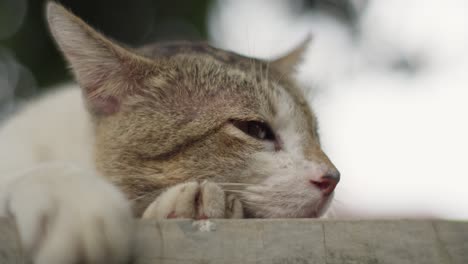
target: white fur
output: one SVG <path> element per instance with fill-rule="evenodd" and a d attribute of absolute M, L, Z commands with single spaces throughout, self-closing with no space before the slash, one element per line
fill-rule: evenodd
<path fill-rule="evenodd" d="M 20 178 L 7 185 L 7 190 L 2 194 L 6 199 L 2 201 L 6 215 L 13 216 L 16 222 L 24 249 L 34 259 L 35 263 L 69 263 L 81 258 L 89 263 L 100 263 L 111 260 L 122 264 L 129 256 L 131 239 L 133 232 L 133 222 L 128 203 L 124 197 L 116 188 L 93 173 L 74 166 L 62 163 L 41 165 L 20 173 Z"/>
<path fill-rule="evenodd" d="M 79 88 L 71 85 L 64 87 L 57 87 L 54 91 L 31 103 L 26 105 L 12 118 L 0 126 L 0 175 L 0 181 L 4 178 L 7 172 L 29 167 L 47 160 L 55 160 L 68 161 L 87 168 L 93 168 L 93 161 L 90 155 L 92 148 L 92 132 L 87 113 L 84 110 Z M 45 144 L 52 141 L 57 144 Z"/>
<path fill-rule="evenodd" d="M 133 224 L 129 203 L 117 189 L 97 175 L 92 164 L 92 144 L 91 127 L 84 108 L 81 104 L 79 89 L 75 87 L 69 87 L 50 94 L 39 100 L 28 105 L 0 129 L 0 216 L 13 216 L 16 221 L 23 246 L 36 263 L 69 263 L 81 258 L 93 264 L 113 260 L 119 263 L 128 258 L 130 247 L 130 241 L 133 231 Z"/>

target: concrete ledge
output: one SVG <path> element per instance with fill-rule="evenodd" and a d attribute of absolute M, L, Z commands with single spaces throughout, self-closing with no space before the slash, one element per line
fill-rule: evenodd
<path fill-rule="evenodd" d="M 134 263 L 141 264 L 229 263 L 270 263 L 325 264 L 346 263 L 365 264 L 388 263 L 409 264 L 420 263 L 428 264 L 455 263 L 464 264 L 468 263 L 468 222 L 442 221 L 333 221 L 327 220 L 289 219 L 287 220 L 212 220 L 196 222 L 185 220 L 175 220 L 147 222 L 139 223 Z M 0 263 L 21 263 L 22 258 L 12 223 L 0 220 Z"/>

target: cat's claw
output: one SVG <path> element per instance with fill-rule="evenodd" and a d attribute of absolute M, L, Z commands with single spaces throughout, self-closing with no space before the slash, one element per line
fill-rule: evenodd
<path fill-rule="evenodd" d="M 143 218 L 157 219 L 176 218 L 186 218 L 199 220 L 211 218 L 243 218 L 243 210 L 241 202 L 235 196 L 226 194 L 218 184 L 207 181 L 201 183 L 195 182 L 189 182 L 176 185 L 168 189 L 156 198 L 154 202 L 150 204 L 143 214 Z"/>

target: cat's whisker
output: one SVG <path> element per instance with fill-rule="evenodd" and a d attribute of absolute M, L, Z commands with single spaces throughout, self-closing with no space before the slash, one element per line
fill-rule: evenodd
<path fill-rule="evenodd" d="M 280 74 L 276 81 L 277 83 L 281 83 L 282 80 L 287 76 L 287 72 L 284 72 L 280 73 Z"/>
<path fill-rule="evenodd" d="M 257 207 L 262 206 L 265 204 L 254 202 L 243 200 L 241 200 L 241 203 L 245 206 L 249 207 L 250 206 L 255 206 Z"/>
<path fill-rule="evenodd" d="M 130 202 L 134 202 L 142 199 L 146 197 L 147 196 L 149 195 L 147 194 L 139 196 L 138 196 L 134 198 L 129 200 Z"/>
<path fill-rule="evenodd" d="M 146 193 L 129 200 L 130 202 L 134 202 L 145 198 L 149 196 L 155 196 L 156 198 L 155 194 L 157 194 L 161 193 L 161 190 L 154 190 L 156 191 Z"/>
<path fill-rule="evenodd" d="M 250 186 L 255 185 L 257 184 L 243 183 L 216 183 L 219 185 L 228 185 L 237 186 L 235 185 L 242 186 Z"/>
<path fill-rule="evenodd" d="M 237 198 L 242 202 L 248 202 L 252 203 L 250 199 L 248 198 L 257 197 L 261 197 L 260 194 L 255 193 L 245 192 L 231 191 L 227 193 L 230 194 L 236 195 Z"/>
<path fill-rule="evenodd" d="M 256 187 L 260 187 L 265 186 L 261 184 L 241 183 L 218 183 L 218 185 L 220 185 L 223 190 L 227 191 L 236 190 L 243 191 L 247 191 L 250 193 L 258 193 L 254 190 L 249 189 L 247 188 Z"/>
<path fill-rule="evenodd" d="M 267 62 L 266 65 L 265 74 L 263 82 L 266 88 L 268 88 L 269 83 L 268 79 L 269 81 L 269 72 L 270 62 Z"/>
<path fill-rule="evenodd" d="M 246 190 L 246 189 L 256 185 L 245 185 L 247 186 L 241 185 L 220 185 L 220 187 L 224 190 Z"/>
<path fill-rule="evenodd" d="M 261 193 L 255 190 L 239 189 L 223 189 L 224 191 L 229 192 L 234 192 L 247 194 L 260 195 L 261 195 Z"/>
<path fill-rule="evenodd" d="M 145 198 L 150 195 L 148 194 L 144 194 L 146 195 L 142 195 L 129 200 L 131 202 L 135 202 Z"/>
<path fill-rule="evenodd" d="M 225 190 L 223 191 L 248 191 L 243 187 L 231 187 L 227 188 L 225 187 L 221 189 Z"/>
<path fill-rule="evenodd" d="M 248 194 L 252 193 L 250 191 L 238 190 L 231 190 L 228 189 L 224 190 L 225 192 L 236 193 L 244 194 Z"/>

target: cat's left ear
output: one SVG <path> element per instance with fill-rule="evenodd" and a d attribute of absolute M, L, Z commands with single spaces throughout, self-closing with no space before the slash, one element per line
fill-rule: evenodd
<path fill-rule="evenodd" d="M 311 35 L 308 35 L 306 39 L 302 41 L 299 45 L 285 55 L 280 57 L 276 59 L 271 62 L 275 67 L 282 71 L 286 73 L 294 73 L 298 64 L 303 60 L 304 54 L 308 47 L 312 39 Z"/>
<path fill-rule="evenodd" d="M 92 28 L 79 18 L 60 5 L 50 1 L 47 5 L 47 18 L 52 35 L 69 63 L 77 81 L 82 89 L 87 108 L 94 115 L 103 116 L 112 114 L 118 111 L 124 99 L 139 88 L 139 83 L 154 71 L 156 66 L 154 61 L 139 55 L 110 40 Z"/>

